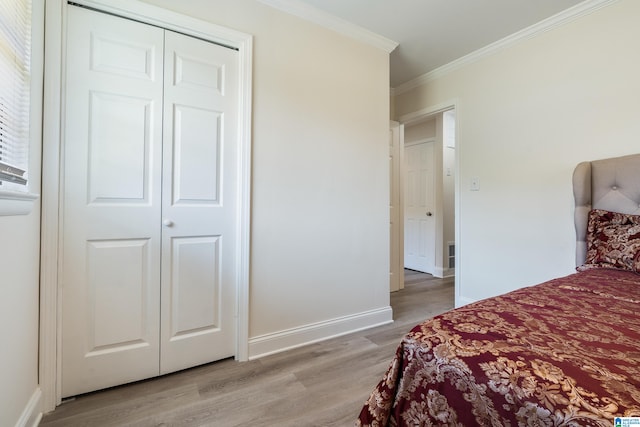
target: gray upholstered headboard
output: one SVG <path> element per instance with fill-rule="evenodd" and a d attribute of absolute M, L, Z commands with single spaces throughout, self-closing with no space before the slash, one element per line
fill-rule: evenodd
<path fill-rule="evenodd" d="M 575 203 L 575 224 L 577 237 L 576 258 L 576 265 L 580 266 L 585 262 L 587 245 L 586 237 L 588 214 L 591 209 L 601 209 L 630 214 L 640 214 L 640 154 L 580 163 L 574 170 L 573 179 L 573 188 Z"/>

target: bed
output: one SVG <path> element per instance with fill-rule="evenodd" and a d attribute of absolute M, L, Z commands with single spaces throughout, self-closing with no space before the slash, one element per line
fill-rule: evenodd
<path fill-rule="evenodd" d="M 640 154 L 582 163 L 576 167 L 573 177 L 577 242 L 576 273 L 461 307 L 430 319 L 414 327 L 402 340 L 388 370 L 365 403 L 355 425 L 364 426 L 613 426 L 615 417 L 640 417 L 640 244 Z"/>

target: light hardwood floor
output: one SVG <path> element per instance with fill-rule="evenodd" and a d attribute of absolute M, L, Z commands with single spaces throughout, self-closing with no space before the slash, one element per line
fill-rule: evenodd
<path fill-rule="evenodd" d="M 420 321 L 453 308 L 453 278 L 437 279 L 429 275 L 407 270 L 405 274 L 405 289 L 390 295 L 394 314 L 394 323 L 322 342 L 244 363 L 225 360 L 157 378 L 80 396 L 63 404 L 43 418 L 41 427 L 68 426 L 253 426 L 353 426 L 363 404 L 388 367 L 402 336 Z"/>

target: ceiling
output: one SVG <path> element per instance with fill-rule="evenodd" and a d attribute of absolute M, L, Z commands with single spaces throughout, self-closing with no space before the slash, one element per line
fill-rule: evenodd
<path fill-rule="evenodd" d="M 552 16 L 582 2 L 584 0 L 299 0 L 300 2 L 399 43 L 398 47 L 390 54 L 390 87 L 396 87 L 415 78 Z"/>

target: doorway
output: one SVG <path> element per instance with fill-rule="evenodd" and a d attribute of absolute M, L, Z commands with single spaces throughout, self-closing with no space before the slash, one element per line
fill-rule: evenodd
<path fill-rule="evenodd" d="M 404 196 L 403 208 L 404 224 L 403 242 L 404 250 L 404 267 L 428 273 L 440 278 L 455 276 L 456 254 L 455 200 L 456 164 L 456 108 L 452 105 L 445 108 L 411 114 L 401 118 L 404 127 L 402 192 Z"/>

